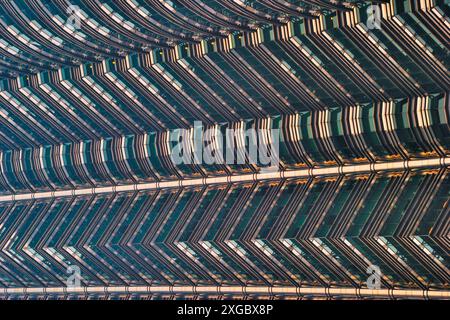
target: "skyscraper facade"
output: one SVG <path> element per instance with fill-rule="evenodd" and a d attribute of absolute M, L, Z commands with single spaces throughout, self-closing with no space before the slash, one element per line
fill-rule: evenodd
<path fill-rule="evenodd" d="M 0 0 L 0 299 L 233 299 L 237 298 L 314 299 L 450 299 L 449 125 L 450 109 L 450 5 L 443 0 L 338 1 L 302 1 L 98 0 Z"/>

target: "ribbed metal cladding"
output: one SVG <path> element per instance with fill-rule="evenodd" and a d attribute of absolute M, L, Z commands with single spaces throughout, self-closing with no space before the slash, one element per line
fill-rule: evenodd
<path fill-rule="evenodd" d="M 450 145 L 449 4 L 442 0 L 368 2 L 364 1 L 204 1 L 200 0 L 158 1 L 69 1 L 28 0 L 0 1 L 0 213 L 0 299 L 70 298 L 187 299 L 277 298 L 284 299 L 450 299 L 449 186 Z M 256 146 L 277 160 L 268 164 L 252 160 L 250 148 Z M 174 161 L 174 150 L 181 145 L 185 162 Z M 207 162 L 206 149 L 225 161 Z"/>

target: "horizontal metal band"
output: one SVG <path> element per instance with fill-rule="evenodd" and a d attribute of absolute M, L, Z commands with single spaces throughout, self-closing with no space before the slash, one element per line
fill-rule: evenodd
<path fill-rule="evenodd" d="M 370 297 L 392 299 L 402 298 L 425 299 L 450 299 L 450 291 L 442 290 L 393 289 L 373 289 L 346 287 L 333 288 L 317 287 L 273 286 L 274 287 L 264 286 L 109 286 L 94 286 L 92 287 L 80 287 L 16 288 L 8 288 L 0 290 L 0 295 L 62 295 L 73 294 L 77 295 L 98 294 L 173 294 L 185 295 L 251 295 L 272 296 L 281 295 L 286 296 L 301 297 L 307 295 L 322 296 L 326 297 L 335 296 L 339 296 L 359 298 Z"/>
<path fill-rule="evenodd" d="M 85 188 L 29 193 L 6 195 L 0 196 L 0 202 L 19 201 L 37 199 L 61 197 L 67 197 L 81 195 L 99 194 L 119 192 L 126 192 L 142 190 L 154 190 L 176 188 L 191 186 L 198 186 L 246 182 L 253 182 L 269 180 L 277 180 L 285 178 L 296 178 L 326 176 L 333 176 L 345 174 L 353 174 L 386 171 L 396 171 L 401 170 L 445 167 L 450 165 L 450 157 L 444 157 L 442 158 L 436 158 L 387 162 L 367 164 L 304 169 L 288 171 L 282 171 L 264 172 L 253 174 L 245 174 L 229 176 L 176 180 L 156 182 L 92 188 Z"/>

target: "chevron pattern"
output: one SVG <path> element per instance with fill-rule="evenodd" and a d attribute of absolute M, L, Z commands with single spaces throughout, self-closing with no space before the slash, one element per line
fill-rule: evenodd
<path fill-rule="evenodd" d="M 438 0 L 342 1 L 318 1 L 82 0 L 0 0 L 0 299 L 144 299 L 321 298 L 400 299 L 405 298 L 450 299 L 449 214 L 450 23 L 448 2 Z M 174 164 L 170 153 L 180 133 L 190 159 L 196 156 L 195 132 L 207 133 L 214 153 L 221 154 L 217 140 L 229 128 L 238 133 L 225 139 L 246 160 L 239 164 Z M 267 133 L 255 142 L 259 148 L 270 151 L 274 144 L 271 134 L 279 129 L 279 162 L 274 169 L 249 160 L 245 132 L 251 128 Z M 368 266 L 376 266 L 381 270 L 380 289 L 367 288 Z M 80 287 L 67 286 L 70 268 L 80 268 Z M 369 9 L 379 9 L 380 28 L 371 28 Z"/>
<path fill-rule="evenodd" d="M 81 267 L 83 284 L 87 286 L 204 285 L 260 285 L 361 286 L 367 276 L 366 271 L 367 265 L 378 264 L 383 271 L 383 284 L 389 288 L 404 286 L 414 289 L 448 289 L 448 203 L 449 177 L 448 170 L 440 170 L 361 175 L 350 178 L 340 177 L 292 180 L 191 188 L 176 188 L 151 192 L 129 192 L 6 203 L 1 203 L 0 256 L 2 263 L 2 285 L 9 287 L 57 287 L 65 284 L 67 266 L 75 264 Z"/>

